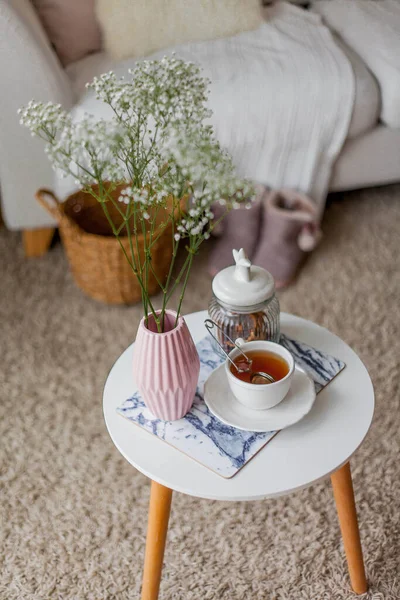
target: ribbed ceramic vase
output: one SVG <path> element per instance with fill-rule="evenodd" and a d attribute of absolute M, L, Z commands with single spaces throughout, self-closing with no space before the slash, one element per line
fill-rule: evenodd
<path fill-rule="evenodd" d="M 133 366 L 134 378 L 138 388 L 147 407 L 155 417 L 167 421 L 177 420 L 183 417 L 191 408 L 196 390 L 200 367 L 200 362 L 196 348 L 188 328 L 183 317 L 179 317 L 177 325 L 175 328 L 176 313 L 172 311 L 166 311 L 165 318 L 164 333 L 158 333 L 153 317 L 149 314 L 147 327 L 143 318 L 139 326 L 134 349 Z"/>

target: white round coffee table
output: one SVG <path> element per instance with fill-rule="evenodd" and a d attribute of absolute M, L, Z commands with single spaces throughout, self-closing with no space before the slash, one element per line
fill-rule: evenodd
<path fill-rule="evenodd" d="M 133 344 L 122 353 L 111 370 L 105 385 L 103 401 L 104 416 L 109 433 L 118 450 L 134 467 L 152 480 L 142 596 L 142 600 L 157 600 L 173 490 L 202 498 L 237 501 L 252 500 L 283 495 L 306 487 L 330 475 L 338 513 L 353 590 L 360 594 L 367 590 L 353 491 L 349 460 L 365 438 L 372 420 L 374 408 L 374 391 L 368 372 L 356 353 L 339 338 L 325 329 L 311 322 L 292 315 L 281 313 L 281 329 L 283 333 L 337 357 L 346 363 L 345 369 L 325 388 L 320 392 L 310 413 L 298 423 L 282 431 L 241 470 L 231 479 L 224 479 L 151 434 L 133 425 L 116 412 L 116 408 L 136 391 L 132 371 Z M 184 316 L 195 342 L 200 341 L 205 335 L 204 321 L 208 312 L 204 311 Z"/>

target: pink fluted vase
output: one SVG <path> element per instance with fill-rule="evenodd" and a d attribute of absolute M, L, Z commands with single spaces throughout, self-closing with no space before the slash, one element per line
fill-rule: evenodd
<path fill-rule="evenodd" d="M 145 403 L 147 407 L 156 417 L 166 421 L 180 420 L 189 410 L 193 402 L 199 375 L 200 363 L 197 351 L 189 330 L 183 317 L 179 317 L 177 325 L 175 328 L 176 312 L 167 310 L 165 316 L 164 333 L 158 333 L 153 316 L 149 315 L 147 327 L 144 318 L 140 322 L 134 348 L 133 367 L 135 381 Z"/>

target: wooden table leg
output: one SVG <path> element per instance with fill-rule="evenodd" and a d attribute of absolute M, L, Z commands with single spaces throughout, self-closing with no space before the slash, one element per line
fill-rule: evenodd
<path fill-rule="evenodd" d="M 347 463 L 332 475 L 331 479 L 344 546 L 347 559 L 349 572 L 352 588 L 356 594 L 362 594 L 366 592 L 368 588 L 365 572 L 361 545 L 354 496 L 350 467 L 350 463 Z"/>
<path fill-rule="evenodd" d="M 49 249 L 55 230 L 54 226 L 47 228 L 42 228 L 26 230 L 23 231 L 23 243 L 26 258 L 39 257 L 45 254 Z"/>
<path fill-rule="evenodd" d="M 159 592 L 166 539 L 167 535 L 172 496 L 172 490 L 157 483 L 152 480 L 150 498 L 147 535 L 144 567 L 141 600 L 157 600 Z"/>

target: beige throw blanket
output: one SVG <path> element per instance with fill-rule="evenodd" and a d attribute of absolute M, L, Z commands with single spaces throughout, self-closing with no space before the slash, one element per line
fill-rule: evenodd
<path fill-rule="evenodd" d="M 265 11 L 267 20 L 260 28 L 236 36 L 204 43 L 187 44 L 176 48 L 177 55 L 200 63 L 211 82 L 210 105 L 214 112 L 213 121 L 220 142 L 229 150 L 241 174 L 273 188 L 290 187 L 310 195 L 323 211 L 333 164 L 345 140 L 351 118 L 354 98 L 354 79 L 351 65 L 318 15 L 286 3 L 279 3 Z"/>

